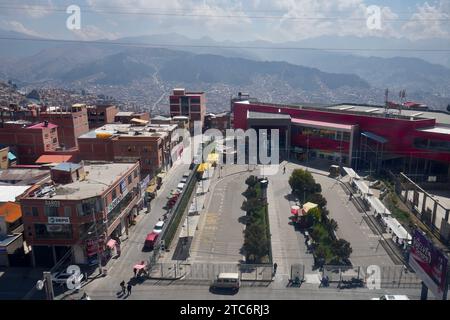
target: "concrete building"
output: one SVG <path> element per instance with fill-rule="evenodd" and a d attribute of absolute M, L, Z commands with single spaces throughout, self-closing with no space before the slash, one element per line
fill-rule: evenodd
<path fill-rule="evenodd" d="M 52 123 L 44 122 L 32 125 L 29 121 L 19 120 L 17 121 L 8 121 L 3 123 L 3 127 L 0 128 L 0 144 L 4 145 L 8 145 L 13 152 L 17 156 L 19 164 L 33 164 L 42 153 L 49 151 L 56 151 L 59 147 L 58 126 Z"/>
<path fill-rule="evenodd" d="M 52 182 L 35 186 L 22 196 L 20 201 L 23 214 L 24 230 L 27 243 L 32 246 L 33 266 L 52 266 L 71 250 L 73 264 L 95 264 L 99 253 L 104 265 L 110 259 L 119 244 L 115 241 L 123 232 L 127 233 L 130 224 L 134 218 L 140 198 L 139 177 L 139 163 L 116 163 L 90 164 L 62 163 L 51 170 Z"/>
<path fill-rule="evenodd" d="M 89 126 L 90 129 L 94 129 L 102 126 L 106 124 L 112 123 L 115 121 L 115 117 L 119 110 L 117 106 L 108 104 L 103 105 L 87 106 L 87 111 Z"/>
<path fill-rule="evenodd" d="M 195 120 L 196 121 L 200 121 L 203 127 L 206 110 L 206 97 L 204 92 L 188 92 L 184 89 L 180 88 L 176 88 L 170 96 L 170 113 L 171 117 L 180 116 L 185 116 L 189 117 L 190 129 L 193 130 Z"/>

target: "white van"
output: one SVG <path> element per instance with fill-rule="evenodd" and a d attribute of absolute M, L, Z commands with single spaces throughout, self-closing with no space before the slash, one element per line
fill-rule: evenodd
<path fill-rule="evenodd" d="M 214 281 L 212 285 L 212 289 L 231 289 L 236 291 L 239 290 L 240 284 L 239 274 L 237 273 L 220 273 Z"/>
<path fill-rule="evenodd" d="M 405 295 L 384 295 L 378 298 L 373 298 L 370 300 L 411 300 Z"/>

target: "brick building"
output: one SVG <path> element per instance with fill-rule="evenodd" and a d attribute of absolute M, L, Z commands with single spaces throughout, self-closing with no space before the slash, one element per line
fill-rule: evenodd
<path fill-rule="evenodd" d="M 23 215 L 24 233 L 27 243 L 32 246 L 33 266 L 52 266 L 71 250 L 72 254 L 71 261 L 76 264 L 88 264 L 95 263 L 99 254 L 104 265 L 114 254 L 114 250 L 120 245 L 116 240 L 123 232 L 128 233 L 128 228 L 137 210 L 137 204 L 141 197 L 139 185 L 139 163 L 116 163 L 90 164 L 62 163 L 51 170 L 52 182 L 36 186 L 26 193 L 20 200 Z"/>
<path fill-rule="evenodd" d="M 206 98 L 204 92 L 186 92 L 185 89 L 174 89 L 172 95 L 170 95 L 170 113 L 171 117 L 180 116 L 188 116 L 190 124 L 190 129 L 193 130 L 195 120 L 196 121 L 200 121 L 203 127 L 206 110 Z"/>
<path fill-rule="evenodd" d="M 17 121 L 8 121 L 3 123 L 3 127 L 0 128 L 0 144 L 9 146 L 15 155 L 17 155 L 19 164 L 33 164 L 40 155 L 48 151 L 56 151 L 59 147 L 58 126 L 52 123 L 44 122 L 31 125 L 31 123 L 23 120 L 19 120 Z"/>
<path fill-rule="evenodd" d="M 128 124 L 110 124 L 89 132 L 79 137 L 80 159 L 93 161 L 96 160 L 120 162 L 133 162 L 140 161 L 141 171 L 143 176 L 150 174 L 152 177 L 162 170 L 166 169 L 172 165 L 171 158 L 171 151 L 179 152 L 174 157 L 180 156 L 182 151 L 177 137 L 173 136 L 176 125 L 158 125 L 136 126 Z"/>
<path fill-rule="evenodd" d="M 97 128 L 109 123 L 113 123 L 115 121 L 115 117 L 119 110 L 117 107 L 118 106 L 106 104 L 104 105 L 87 106 L 87 113 L 88 117 L 89 127 L 91 129 Z"/>

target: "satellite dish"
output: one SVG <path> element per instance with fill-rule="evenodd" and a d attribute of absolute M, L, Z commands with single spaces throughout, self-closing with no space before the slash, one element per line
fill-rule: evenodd
<path fill-rule="evenodd" d="M 44 287 L 44 281 L 42 280 L 38 280 L 36 284 L 37 291 L 38 290 L 42 290 Z"/>

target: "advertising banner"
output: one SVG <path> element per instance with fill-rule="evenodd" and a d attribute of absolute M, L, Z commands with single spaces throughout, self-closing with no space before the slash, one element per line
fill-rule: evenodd
<path fill-rule="evenodd" d="M 419 230 L 416 230 L 413 237 L 409 258 L 409 264 L 426 285 L 431 291 L 435 297 L 442 299 L 446 286 L 447 270 L 448 260 L 447 256 L 434 246 L 432 242 L 425 237 Z"/>

